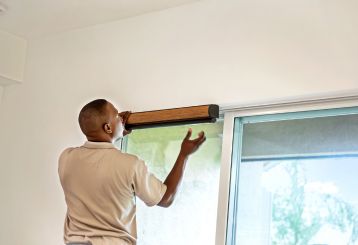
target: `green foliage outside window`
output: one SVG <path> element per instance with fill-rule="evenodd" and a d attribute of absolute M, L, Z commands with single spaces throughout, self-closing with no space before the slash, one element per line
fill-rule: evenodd
<path fill-rule="evenodd" d="M 273 245 L 305 245 L 310 244 L 311 239 L 316 235 L 323 226 L 328 225 L 342 232 L 347 232 L 351 233 L 348 245 L 358 244 L 358 210 L 353 205 L 334 195 L 315 192 L 308 192 L 304 190 L 307 183 L 304 167 L 297 162 L 295 163 L 283 164 L 284 170 L 289 174 L 291 182 L 289 188 L 282 188 L 278 190 L 273 194 L 272 227 L 271 239 Z"/>

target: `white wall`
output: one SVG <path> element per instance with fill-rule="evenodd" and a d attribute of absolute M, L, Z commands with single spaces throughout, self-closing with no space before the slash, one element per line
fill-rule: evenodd
<path fill-rule="evenodd" d="M 6 32 L 0 30 L 0 85 L 4 85 L 11 84 L 15 82 L 23 81 L 23 75 L 26 56 L 26 52 L 27 42 L 26 40 L 22 38 Z"/>
<path fill-rule="evenodd" d="M 24 84 L 5 87 L 0 118 L 0 143 L 1 157 L 0 186 L 2 201 L 0 215 L 0 244 L 26 245 L 37 245 L 45 242 L 49 244 L 61 244 L 62 223 L 65 215 L 65 205 L 57 174 L 57 158 L 63 147 L 80 144 L 83 140 L 76 123 L 78 111 L 85 102 L 98 97 L 109 98 L 122 108 L 135 111 L 210 103 L 223 105 L 232 103 L 243 104 L 254 102 L 350 93 L 358 92 L 358 39 L 355 1 L 299 1 L 294 3 L 281 0 L 271 1 L 253 0 L 249 1 L 213 0 L 204 0 L 197 3 L 137 17 L 36 40 L 30 41 Z"/>

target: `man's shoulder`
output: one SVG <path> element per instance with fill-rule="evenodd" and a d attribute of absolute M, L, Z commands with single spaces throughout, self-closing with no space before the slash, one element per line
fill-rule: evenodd
<path fill-rule="evenodd" d="M 78 147 L 69 147 L 65 148 L 62 152 L 61 151 L 60 158 L 70 153 L 74 150 L 80 148 Z"/>
<path fill-rule="evenodd" d="M 61 154 L 67 153 L 77 148 L 80 148 L 78 147 L 68 147 L 64 149 Z"/>
<path fill-rule="evenodd" d="M 116 149 L 112 149 L 114 155 L 119 158 L 126 161 L 134 163 L 138 162 L 140 159 L 135 155 L 123 152 L 120 150 Z"/>
<path fill-rule="evenodd" d="M 60 154 L 58 159 L 59 163 L 60 163 L 66 159 L 71 153 L 72 152 L 76 149 L 80 147 L 68 147 L 64 149 Z"/>

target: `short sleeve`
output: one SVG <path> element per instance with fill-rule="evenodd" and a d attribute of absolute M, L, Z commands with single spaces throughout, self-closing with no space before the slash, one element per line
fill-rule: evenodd
<path fill-rule="evenodd" d="M 138 159 L 135 170 L 133 181 L 133 186 L 135 194 L 148 206 L 153 206 L 158 204 L 161 200 L 165 193 L 167 188 L 165 184 L 157 178 L 151 173 L 149 171 L 147 166 L 144 161 Z"/>
<path fill-rule="evenodd" d="M 66 162 L 68 154 L 68 152 L 73 148 L 68 148 L 64 150 L 60 155 L 58 161 L 58 173 L 60 178 L 63 178 L 65 167 Z"/>

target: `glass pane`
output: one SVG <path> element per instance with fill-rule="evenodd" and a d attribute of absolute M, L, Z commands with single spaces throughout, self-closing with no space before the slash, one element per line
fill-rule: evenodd
<path fill-rule="evenodd" d="M 236 219 L 235 244 L 242 245 L 342 245 L 349 245 L 358 244 L 358 193 L 355 189 L 358 185 L 357 175 L 358 171 L 358 115 L 349 115 L 345 116 L 336 116 L 245 124 L 243 128 L 242 157 L 239 167 Z"/>
<path fill-rule="evenodd" d="M 219 122 L 214 124 L 205 124 L 136 130 L 128 137 L 127 146 L 127 152 L 138 156 L 146 161 L 151 171 L 159 178 L 164 181 L 164 180 L 171 169 L 179 152 L 181 143 L 189 127 L 193 128 L 193 136 L 196 137 L 197 133 L 204 129 L 207 136 L 207 140 L 197 152 L 191 156 L 188 162 L 184 178 L 179 192 L 175 201 L 172 206 L 168 208 L 154 207 L 148 208 L 137 198 L 138 245 L 151 245 L 155 244 L 162 245 L 168 244 L 172 245 L 195 244 L 199 244 L 214 245 L 215 241 L 216 219 L 217 209 L 220 165 L 223 123 Z"/>
<path fill-rule="evenodd" d="M 239 193 L 237 223 L 236 244 L 251 245 L 275 244 L 280 245 L 308 245 L 326 244 L 339 245 L 358 244 L 358 193 L 356 189 L 358 182 L 356 175 L 358 171 L 358 158 L 334 158 L 332 159 L 319 159 L 288 161 L 273 161 L 249 163 L 242 163 L 240 170 Z"/>

